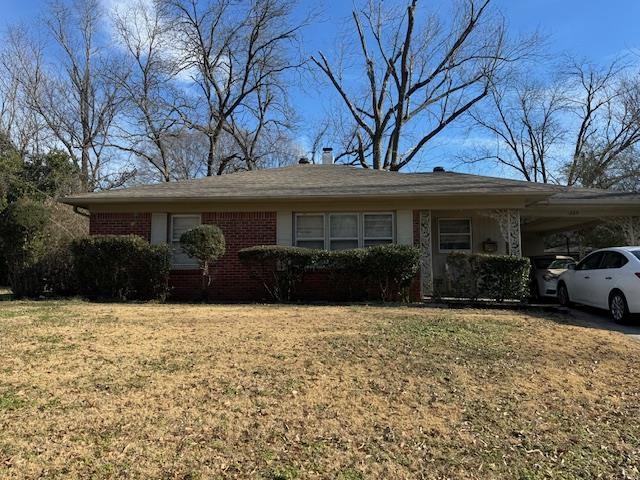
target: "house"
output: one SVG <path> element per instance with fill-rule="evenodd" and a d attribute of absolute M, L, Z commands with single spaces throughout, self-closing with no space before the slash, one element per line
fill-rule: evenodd
<path fill-rule="evenodd" d="M 261 298 L 263 289 L 239 261 L 237 253 L 241 248 L 267 244 L 292 245 L 311 248 L 342 249 L 394 242 L 419 246 L 421 253 L 421 273 L 413 295 L 430 296 L 436 279 L 442 277 L 447 254 L 454 251 L 491 253 L 529 256 L 544 253 L 543 235 L 608 222 L 621 223 L 625 228 L 628 244 L 640 245 L 640 195 L 594 189 L 572 188 L 499 178 L 447 172 L 440 168 L 428 173 L 399 173 L 335 165 L 330 160 L 323 164 L 303 164 L 281 168 L 241 172 L 215 177 L 76 195 L 65 198 L 63 202 L 90 212 L 90 234 L 137 234 L 154 244 L 169 242 L 173 247 L 171 284 L 177 296 L 188 296 L 198 291 L 200 280 L 196 262 L 181 252 L 179 238 L 184 231 L 201 223 L 217 225 L 224 231 L 228 251 L 217 263 L 213 281 L 214 295 L 221 299 L 239 300 Z M 317 290 L 328 289 L 326 283 L 319 281 L 309 287 Z"/>

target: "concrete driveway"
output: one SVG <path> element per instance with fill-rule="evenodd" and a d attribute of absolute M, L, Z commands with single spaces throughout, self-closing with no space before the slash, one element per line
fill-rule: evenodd
<path fill-rule="evenodd" d="M 624 334 L 636 340 L 640 341 L 640 320 L 637 319 L 628 324 L 619 324 L 610 319 L 608 312 L 588 307 L 579 306 L 568 309 L 566 314 L 571 317 L 571 323 L 583 326 L 589 328 L 595 328 L 619 332 Z"/>

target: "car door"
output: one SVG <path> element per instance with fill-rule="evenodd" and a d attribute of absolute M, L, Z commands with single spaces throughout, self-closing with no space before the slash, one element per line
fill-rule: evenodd
<path fill-rule="evenodd" d="M 609 295 L 612 289 L 619 286 L 621 281 L 622 267 L 628 263 L 628 260 L 622 253 L 614 251 L 605 251 L 599 269 L 592 272 L 589 293 L 589 297 L 592 301 L 594 306 L 605 309 L 609 309 Z"/>
<path fill-rule="evenodd" d="M 571 284 L 566 287 L 568 287 L 571 300 L 581 303 L 592 305 L 589 295 L 589 291 L 593 288 L 592 276 L 599 267 L 603 256 L 603 252 L 599 251 L 591 254 L 581 261 L 576 267 Z"/>

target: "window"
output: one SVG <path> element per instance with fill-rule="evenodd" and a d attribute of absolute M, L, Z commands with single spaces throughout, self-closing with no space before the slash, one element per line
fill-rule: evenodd
<path fill-rule="evenodd" d="M 341 250 L 353 248 L 357 248 L 359 244 L 358 225 L 358 215 L 349 213 L 345 214 L 329 214 L 329 250 Z"/>
<path fill-rule="evenodd" d="M 472 247 L 471 219 L 439 219 L 439 251 L 445 253 L 455 251 L 471 251 Z"/>
<path fill-rule="evenodd" d="M 363 246 L 366 247 L 381 244 L 393 243 L 393 215 L 389 213 L 365 213 L 363 216 Z"/>
<path fill-rule="evenodd" d="M 631 253 L 639 259 L 640 259 L 640 250 L 635 250 L 631 252 Z"/>
<path fill-rule="evenodd" d="M 325 243 L 324 214 L 297 214 L 295 218 L 295 232 L 296 246 L 308 248 L 316 248 L 325 249 Z"/>
<path fill-rule="evenodd" d="M 576 270 L 589 270 L 598 269 L 603 256 L 603 252 L 596 252 L 588 256 L 577 265 Z"/>
<path fill-rule="evenodd" d="M 626 257 L 622 254 L 618 252 L 610 251 L 606 251 L 604 255 L 601 266 L 602 269 L 614 269 L 623 267 L 628 261 Z"/>
<path fill-rule="evenodd" d="M 196 268 L 198 265 L 198 261 L 184 253 L 180 244 L 180 238 L 183 233 L 201 223 L 200 215 L 173 215 L 171 218 L 171 229 L 172 265 L 185 268 Z"/>
<path fill-rule="evenodd" d="M 380 244 L 393 243 L 395 237 L 394 216 L 392 212 L 370 212 L 365 213 L 341 212 L 332 212 L 330 213 L 299 213 L 294 215 L 294 245 L 301 247 L 335 250 L 341 250 L 362 247 L 367 247 Z"/>

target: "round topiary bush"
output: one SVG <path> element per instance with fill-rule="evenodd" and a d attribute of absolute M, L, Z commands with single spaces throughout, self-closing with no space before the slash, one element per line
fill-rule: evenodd
<path fill-rule="evenodd" d="M 181 247 L 186 254 L 198 260 L 201 268 L 203 281 L 202 287 L 204 296 L 211 282 L 210 266 L 225 253 L 226 249 L 225 239 L 222 231 L 217 225 L 200 225 L 183 233 L 180 238 Z"/>

